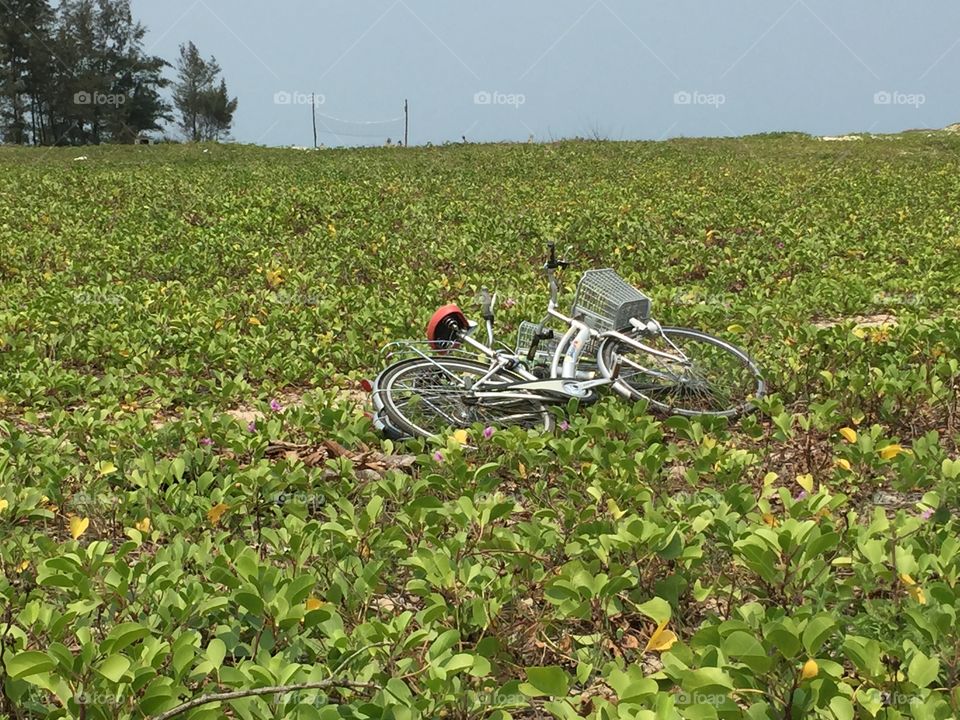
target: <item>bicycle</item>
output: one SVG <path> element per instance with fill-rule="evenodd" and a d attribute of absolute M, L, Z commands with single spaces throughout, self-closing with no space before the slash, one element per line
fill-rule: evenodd
<path fill-rule="evenodd" d="M 515 349 L 494 341 L 495 297 L 482 287 L 482 317 L 486 326 L 487 344 L 472 337 L 479 323 L 469 321 L 457 304 L 445 305 L 435 312 L 428 323 L 426 340 L 394 342 L 384 349 L 392 360 L 399 352 L 407 356 L 384 369 L 371 386 L 374 425 L 391 438 L 440 436 L 448 427 L 463 428 L 477 423 L 496 428 L 509 426 L 554 428 L 554 406 L 566 405 L 572 397 L 585 404 L 596 399 L 600 388 L 608 386 L 628 400 L 646 399 L 651 408 L 671 415 L 735 417 L 752 410 L 754 401 L 764 395 L 765 383 L 757 366 L 746 352 L 723 340 L 693 329 L 663 326 L 650 316 L 650 299 L 611 269 L 590 269 L 581 276 L 569 316 L 559 311 L 557 273 L 571 264 L 556 258 L 555 243 L 548 243 L 549 256 L 543 267 L 551 290 L 546 314 L 540 323 L 525 321 L 520 324 Z M 556 320 L 566 329 L 556 331 L 547 325 Z"/>

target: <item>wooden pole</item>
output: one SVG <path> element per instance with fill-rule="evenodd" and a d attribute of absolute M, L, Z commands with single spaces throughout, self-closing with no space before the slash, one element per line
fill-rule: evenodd
<path fill-rule="evenodd" d="M 404 147 L 408 147 L 408 141 L 409 119 L 409 113 L 408 100 L 405 99 L 404 108 L 405 127 L 404 130 Z"/>
<path fill-rule="evenodd" d="M 311 111 L 312 115 L 313 137 L 313 146 L 315 150 L 317 147 L 317 130 L 316 123 L 315 100 L 315 94 L 311 92 Z"/>

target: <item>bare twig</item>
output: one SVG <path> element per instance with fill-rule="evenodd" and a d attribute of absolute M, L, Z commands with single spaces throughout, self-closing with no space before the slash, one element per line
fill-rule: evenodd
<path fill-rule="evenodd" d="M 374 690 L 380 690 L 380 686 L 373 683 L 361 682 L 343 679 L 326 679 L 328 680 L 289 685 L 264 687 L 218 693 L 201 696 L 154 717 L 154 720 L 167 720 L 195 708 L 208 703 L 233 700 L 246 697 L 277 694 L 303 690 L 327 689 L 332 688 L 344 688 Z"/>

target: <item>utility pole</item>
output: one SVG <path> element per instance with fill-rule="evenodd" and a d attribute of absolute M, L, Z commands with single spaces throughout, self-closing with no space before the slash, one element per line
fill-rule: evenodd
<path fill-rule="evenodd" d="M 404 108 L 405 127 L 404 128 L 404 147 L 408 147 L 408 141 L 409 119 L 409 111 L 408 100 L 405 99 Z"/>
<path fill-rule="evenodd" d="M 316 123 L 315 100 L 315 94 L 311 92 L 311 110 L 312 116 L 313 138 L 313 146 L 315 150 L 317 147 L 317 130 Z"/>

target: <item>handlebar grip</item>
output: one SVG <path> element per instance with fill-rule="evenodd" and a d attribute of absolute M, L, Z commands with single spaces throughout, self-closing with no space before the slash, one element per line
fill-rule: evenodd
<path fill-rule="evenodd" d="M 486 319 L 493 319 L 492 297 L 486 287 L 482 287 L 480 291 L 482 306 L 481 315 Z"/>

